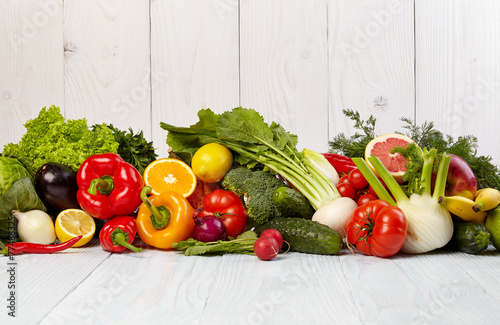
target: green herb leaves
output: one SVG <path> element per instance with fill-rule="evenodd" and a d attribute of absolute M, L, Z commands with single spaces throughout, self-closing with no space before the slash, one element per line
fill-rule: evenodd
<path fill-rule="evenodd" d="M 258 237 L 257 233 L 253 231 L 246 231 L 240 235 L 235 239 L 224 241 L 220 240 L 215 242 L 211 242 L 205 243 L 191 238 L 185 241 L 178 242 L 173 244 L 173 248 L 176 250 L 182 250 L 185 256 L 206 255 L 220 255 L 228 253 L 250 254 L 254 254 L 253 249 L 254 244 Z"/>

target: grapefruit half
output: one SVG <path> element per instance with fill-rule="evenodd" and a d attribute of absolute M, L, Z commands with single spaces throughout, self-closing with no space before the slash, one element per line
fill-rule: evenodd
<path fill-rule="evenodd" d="M 378 177 L 377 173 L 369 161 L 368 158 L 373 155 L 379 158 L 385 167 L 398 183 L 403 183 L 403 176 L 406 170 L 405 164 L 409 161 L 399 153 L 390 153 L 391 149 L 395 147 L 401 147 L 406 148 L 409 143 L 413 143 L 413 140 L 404 135 L 395 133 L 389 133 L 377 137 L 369 142 L 365 149 L 365 161 Z"/>

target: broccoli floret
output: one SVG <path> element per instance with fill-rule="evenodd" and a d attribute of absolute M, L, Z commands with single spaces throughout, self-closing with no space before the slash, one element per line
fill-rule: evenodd
<path fill-rule="evenodd" d="M 243 167 L 231 169 L 221 181 L 221 186 L 226 190 L 230 191 L 243 198 L 249 219 L 249 225 L 260 225 L 276 217 L 281 216 L 273 200 L 273 196 L 274 192 L 277 188 L 285 186 L 284 182 L 271 173 L 263 171 L 253 171 Z"/>

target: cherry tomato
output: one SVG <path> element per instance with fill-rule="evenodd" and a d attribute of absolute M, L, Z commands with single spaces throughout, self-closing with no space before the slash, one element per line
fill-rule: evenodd
<path fill-rule="evenodd" d="M 369 202 L 370 201 L 376 200 L 379 198 L 374 194 L 370 193 L 366 193 L 366 194 L 361 195 L 357 201 L 358 206 L 361 206 Z"/>
<path fill-rule="evenodd" d="M 201 218 L 208 215 L 214 215 L 221 219 L 225 227 L 227 236 L 235 238 L 246 230 L 248 216 L 245 208 L 240 198 L 230 191 L 226 191 L 221 189 L 218 189 L 205 196 L 203 203 L 203 210 L 199 212 L 197 216 Z"/>
<path fill-rule="evenodd" d="M 382 200 L 375 200 L 358 207 L 354 212 L 352 218 L 346 225 L 346 233 L 348 242 L 356 246 L 359 252 L 366 255 L 371 255 L 381 257 L 387 257 L 392 256 L 400 250 L 406 240 L 408 225 L 407 220 L 401 209 Z"/>
<path fill-rule="evenodd" d="M 352 199 L 355 197 L 356 193 L 355 189 L 349 184 L 347 183 L 341 183 L 337 185 L 337 189 L 342 197 L 348 197 Z"/>
<path fill-rule="evenodd" d="M 342 184 L 344 183 L 349 184 L 348 174 L 345 175 L 341 177 L 340 178 L 338 184 Z"/>
<path fill-rule="evenodd" d="M 349 173 L 348 178 L 350 184 L 356 189 L 362 189 L 368 186 L 368 182 L 367 181 L 359 169 L 354 169 Z"/>

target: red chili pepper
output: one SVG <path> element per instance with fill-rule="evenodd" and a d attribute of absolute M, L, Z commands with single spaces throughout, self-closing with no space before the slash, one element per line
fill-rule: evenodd
<path fill-rule="evenodd" d="M 332 153 L 322 153 L 325 157 L 336 170 L 339 174 L 347 174 L 352 170 L 357 168 L 355 164 L 353 163 L 351 158 L 349 157 L 338 154 Z"/>
<path fill-rule="evenodd" d="M 41 254 L 52 253 L 62 251 L 73 246 L 77 242 L 84 236 L 80 235 L 65 242 L 55 245 L 47 245 L 24 242 L 11 243 L 7 245 L 2 249 L 1 254 L 6 255 L 18 255 L 24 253 Z"/>
<path fill-rule="evenodd" d="M 131 244 L 133 242 L 137 232 L 136 219 L 130 216 L 116 216 L 106 221 L 99 234 L 100 245 L 105 250 L 111 252 L 122 252 L 127 248 L 136 252 L 141 252 L 142 249 Z"/>
<path fill-rule="evenodd" d="M 123 160 L 119 155 L 112 153 L 105 153 L 91 156 L 84 161 L 77 172 L 77 183 L 79 188 L 77 194 L 77 199 L 82 209 L 97 219 L 108 219 L 117 215 L 127 215 L 135 212 L 142 202 L 140 195 L 141 190 L 144 186 L 144 182 L 142 177 L 135 167 Z"/>

